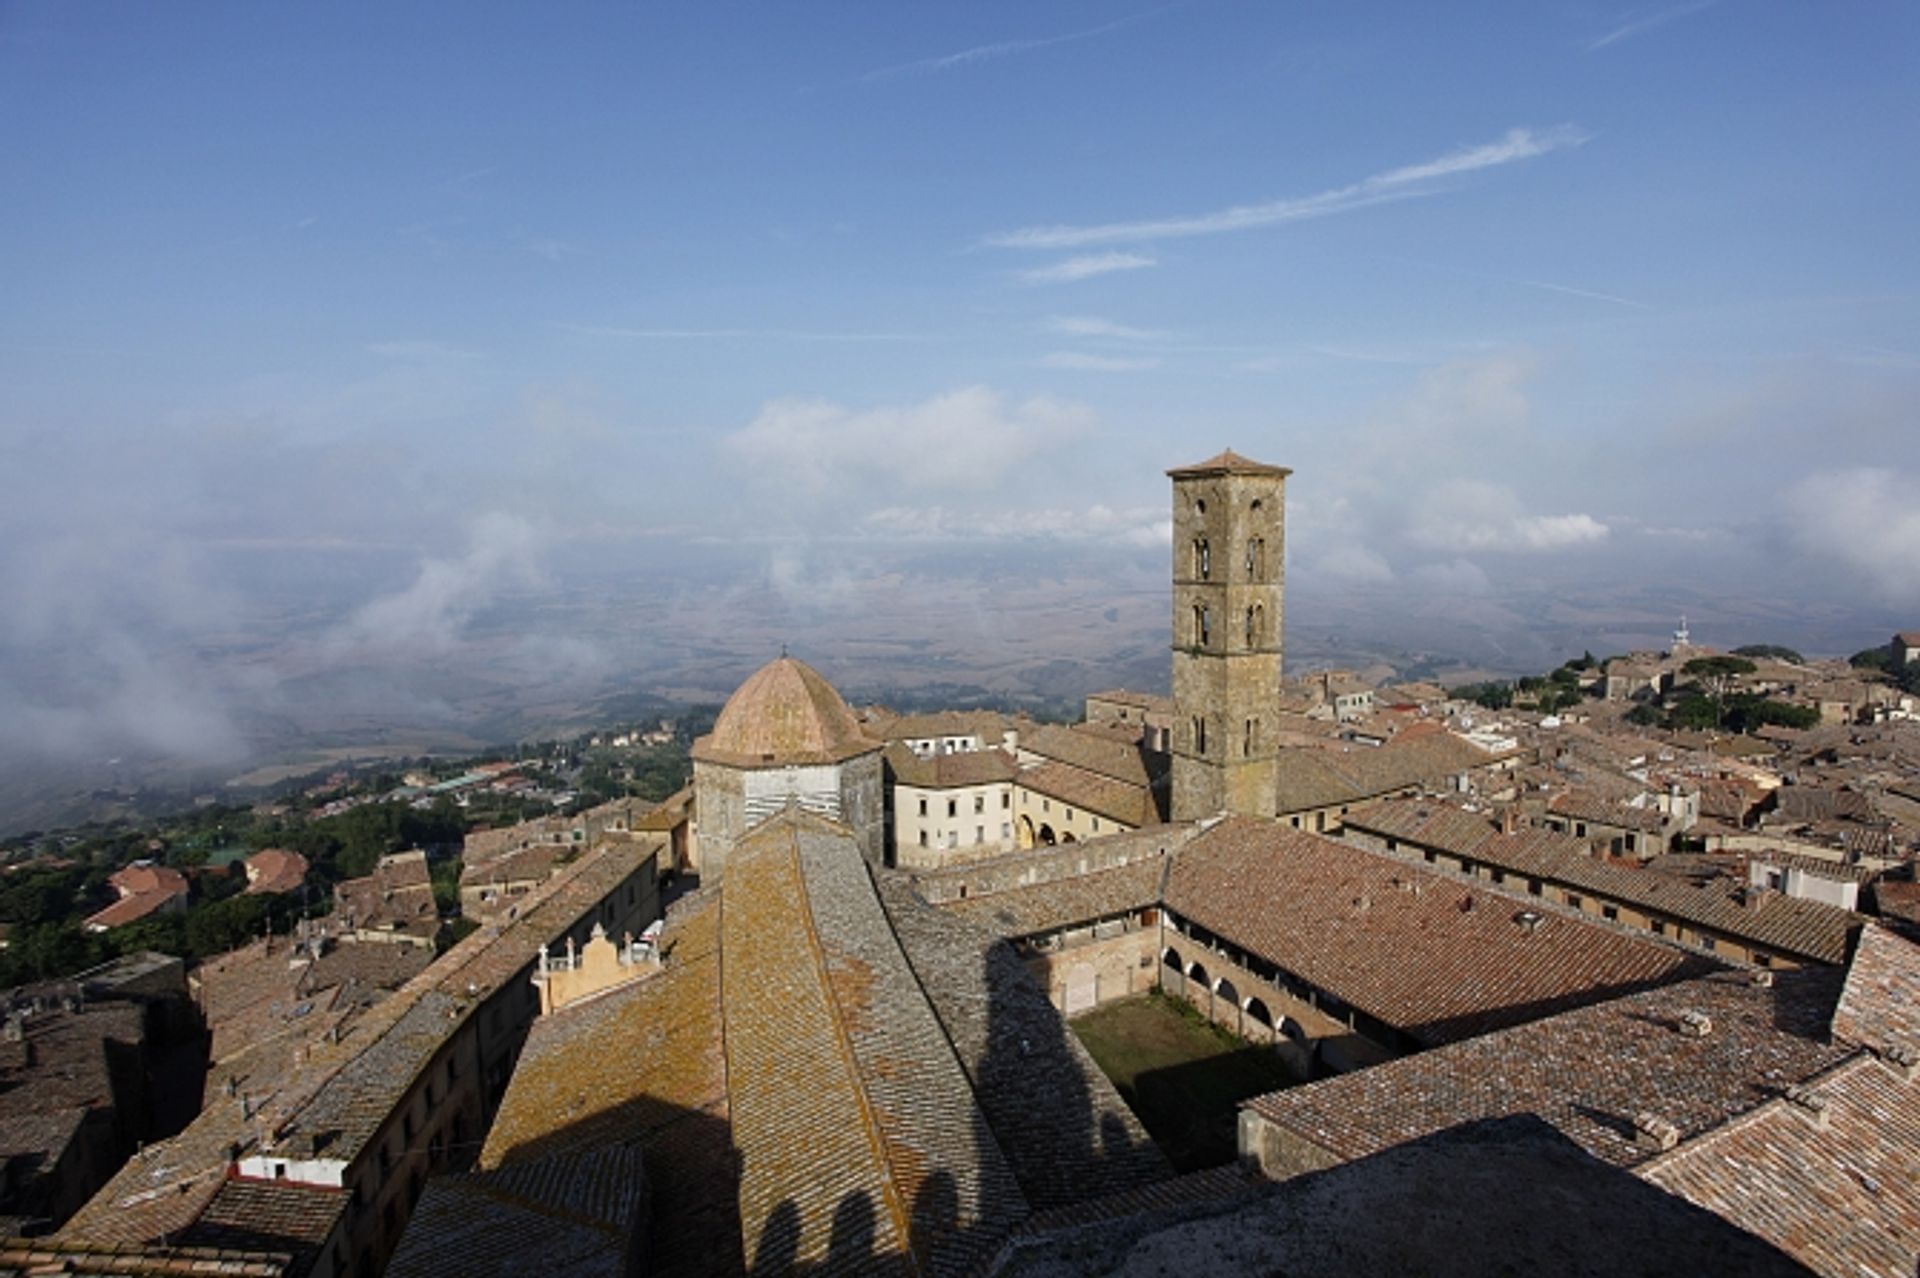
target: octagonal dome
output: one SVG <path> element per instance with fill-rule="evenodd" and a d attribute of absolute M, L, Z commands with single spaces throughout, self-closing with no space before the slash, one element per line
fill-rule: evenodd
<path fill-rule="evenodd" d="M 691 756 L 696 760 L 750 768 L 837 763 L 880 748 L 881 743 L 867 736 L 843 698 L 824 677 L 801 661 L 783 656 L 759 669 L 734 692 L 718 716 L 713 731 L 695 741 Z"/>

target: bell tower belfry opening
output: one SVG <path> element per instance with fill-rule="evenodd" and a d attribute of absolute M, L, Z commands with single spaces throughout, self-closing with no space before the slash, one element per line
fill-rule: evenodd
<path fill-rule="evenodd" d="M 1167 472 L 1173 481 L 1172 684 L 1174 703 L 1171 816 L 1177 822 L 1224 813 L 1270 816 L 1275 812 L 1277 751 L 1273 722 L 1281 679 L 1284 578 L 1284 485 L 1290 469 L 1251 461 L 1228 450 L 1207 461 Z"/>

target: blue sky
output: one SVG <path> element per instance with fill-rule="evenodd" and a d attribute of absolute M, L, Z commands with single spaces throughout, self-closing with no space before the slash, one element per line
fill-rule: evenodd
<path fill-rule="evenodd" d="M 454 642 L 462 610 L 423 583 L 438 563 L 468 584 L 541 569 L 559 549 L 599 537 L 1088 541 L 1147 546 L 1164 537 L 1165 467 L 1232 447 L 1295 468 L 1289 570 L 1318 583 L 1481 594 L 1523 577 L 1629 579 L 1652 572 L 1767 583 L 1781 595 L 1920 612 L 1920 256 L 1914 250 L 1920 9 L 1905 3 L 1338 5 L 1193 1 L 1146 5 L 0 5 L 0 586 L 15 654 L 201 633 L 190 618 L 246 592 L 204 557 L 209 545 L 371 548 L 401 580 L 367 579 L 359 619 L 417 603 L 426 634 Z M 22 677 L 0 702 L 55 711 Z"/>

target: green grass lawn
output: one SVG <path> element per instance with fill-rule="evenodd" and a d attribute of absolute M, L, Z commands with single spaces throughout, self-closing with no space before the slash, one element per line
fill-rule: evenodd
<path fill-rule="evenodd" d="M 1178 1170 L 1189 1171 L 1229 1162 L 1236 1154 L 1236 1114 L 1238 1101 L 1298 1083 L 1269 1047 L 1251 1045 L 1212 1025 L 1184 1003 L 1155 993 L 1104 1005 L 1071 1021 L 1070 1026 Z"/>

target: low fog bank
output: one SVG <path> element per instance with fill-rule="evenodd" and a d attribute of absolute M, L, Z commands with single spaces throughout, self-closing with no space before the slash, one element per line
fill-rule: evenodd
<path fill-rule="evenodd" d="M 131 548 L 62 597 L 58 573 L 42 573 L 37 603 L 9 623 L 0 691 L 0 830 L 15 831 L 233 792 L 226 783 L 268 765 L 321 767 L 337 759 L 451 753 L 589 728 L 617 717 L 636 692 L 680 703 L 715 702 L 783 646 L 818 666 L 855 701 L 882 700 L 908 707 L 988 704 L 1068 716 L 1087 691 L 1116 684 L 1163 691 L 1167 680 L 1168 550 L 1162 538 L 1069 539 L 1043 535 L 926 539 L 789 535 L 764 541 L 609 534 L 555 538 L 527 520 L 493 514 L 471 522 L 463 542 L 428 555 L 354 545 L 212 545 L 156 563 Z M 1453 556 L 1389 572 L 1343 570 L 1324 539 L 1307 532 L 1290 555 L 1286 625 L 1290 669 L 1353 666 L 1446 680 L 1537 672 L 1588 649 L 1599 655 L 1663 645 L 1684 612 L 1699 644 L 1782 643 L 1812 654 L 1845 655 L 1911 623 L 1897 610 L 1832 593 L 1788 600 L 1767 577 L 1716 546 L 1660 546 L 1639 557 L 1619 545 L 1539 566 Z"/>

